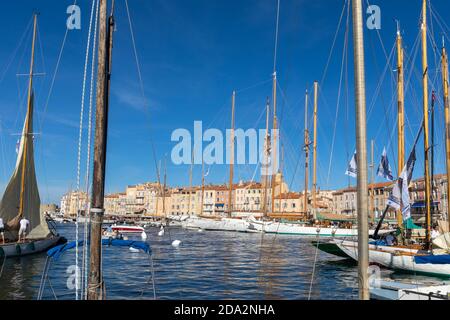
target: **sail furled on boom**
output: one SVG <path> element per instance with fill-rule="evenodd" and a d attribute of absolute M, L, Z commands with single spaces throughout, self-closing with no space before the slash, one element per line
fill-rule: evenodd
<path fill-rule="evenodd" d="M 34 94 L 32 93 L 26 116 L 18 151 L 16 164 L 14 171 L 6 188 L 0 203 L 0 215 L 6 223 L 7 227 L 5 235 L 8 240 L 16 240 L 19 226 L 19 221 L 24 217 L 30 221 L 30 233 L 28 238 L 42 238 L 47 237 L 50 233 L 46 221 L 45 216 L 40 214 L 40 199 L 35 171 L 33 137 L 33 120 Z M 22 205 L 22 212 L 20 209 Z"/>

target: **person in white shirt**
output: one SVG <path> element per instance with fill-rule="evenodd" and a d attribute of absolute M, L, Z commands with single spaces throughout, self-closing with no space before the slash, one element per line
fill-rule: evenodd
<path fill-rule="evenodd" d="M 432 240 L 433 240 L 439 237 L 440 236 L 440 232 L 437 229 L 437 227 L 434 227 L 431 233 L 431 236 Z"/>
<path fill-rule="evenodd" d="M 2 238 L 2 244 L 6 243 L 5 242 L 4 231 L 4 225 L 3 220 L 4 219 L 0 218 L 0 234 Z"/>
<path fill-rule="evenodd" d="M 20 221 L 19 238 L 19 243 L 22 239 L 22 241 L 25 241 L 25 238 L 27 234 L 27 230 L 30 223 L 26 218 L 22 218 Z"/>

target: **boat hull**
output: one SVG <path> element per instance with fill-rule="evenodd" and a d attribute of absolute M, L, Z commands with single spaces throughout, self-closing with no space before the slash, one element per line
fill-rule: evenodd
<path fill-rule="evenodd" d="M 113 232 L 116 231 L 123 234 L 136 234 L 144 232 L 145 230 L 144 228 L 137 226 L 113 226 L 111 227 Z"/>
<path fill-rule="evenodd" d="M 369 245 L 369 262 L 383 266 L 390 269 L 419 274 L 443 277 L 450 277 L 450 264 L 433 264 L 429 263 L 425 264 L 420 264 L 415 262 L 414 255 L 418 254 L 419 250 L 415 249 L 396 247 Z M 358 261 L 358 246 L 357 242 L 349 241 L 337 241 L 339 248 L 354 259 Z"/>
<path fill-rule="evenodd" d="M 62 238 L 59 236 L 55 236 L 47 239 L 42 239 L 30 241 L 23 243 L 12 243 L 8 244 L 0 245 L 0 258 L 3 254 L 3 256 L 7 258 L 16 257 L 20 257 L 44 252 L 57 244 Z"/>
<path fill-rule="evenodd" d="M 247 221 L 240 219 L 225 218 L 219 219 L 210 219 L 204 218 L 192 217 L 182 222 L 182 227 L 188 229 L 200 229 L 210 231 L 219 231 L 242 232 L 250 232 L 254 231 L 252 224 Z"/>
<path fill-rule="evenodd" d="M 261 232 L 272 234 L 290 235 L 322 237 L 335 238 L 354 237 L 358 235 L 358 230 L 354 229 L 334 228 L 306 226 L 301 224 L 286 223 L 280 222 L 265 222 L 254 220 L 250 220 L 256 229 Z M 380 233 L 381 234 L 392 231 L 390 230 L 381 230 Z M 372 229 L 368 234 L 373 234 L 374 232 Z"/>

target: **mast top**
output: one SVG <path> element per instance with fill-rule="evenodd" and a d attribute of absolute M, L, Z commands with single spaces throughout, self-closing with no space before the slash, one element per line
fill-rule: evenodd
<path fill-rule="evenodd" d="M 400 37 L 401 37 L 400 26 L 400 21 L 396 19 L 395 22 L 396 20 L 397 30 L 397 36 Z"/>

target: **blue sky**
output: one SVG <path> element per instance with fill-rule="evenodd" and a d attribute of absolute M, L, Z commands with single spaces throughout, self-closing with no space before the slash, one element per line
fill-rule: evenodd
<path fill-rule="evenodd" d="M 113 61 L 106 188 L 108 193 L 120 191 L 128 184 L 157 180 L 151 141 L 155 143 L 156 162 L 167 158 L 168 183 L 173 186 L 189 184 L 189 166 L 176 166 L 170 163 L 170 153 L 175 143 L 170 140 L 171 132 L 179 127 L 193 130 L 194 120 L 201 120 L 205 128 L 212 127 L 224 130 L 230 125 L 231 90 L 237 90 L 236 107 L 236 126 L 240 128 L 264 128 L 264 109 L 266 97 L 271 95 L 270 79 L 273 67 L 275 34 L 276 0 L 213 1 L 199 0 L 129 0 L 129 4 L 143 79 L 146 99 L 141 94 L 124 0 L 117 0 Z M 2 40 L 0 51 L 1 152 L 0 185 L 4 188 L 13 169 L 17 136 L 23 124 L 25 106 L 22 97 L 26 89 L 26 78 L 15 76 L 28 71 L 31 30 L 25 33 L 24 41 L 18 46 L 35 9 L 39 12 L 39 37 L 36 60 L 36 72 L 45 72 L 46 76 L 36 78 L 35 86 L 37 100 L 35 130 L 41 134 L 36 139 L 36 164 L 42 202 L 59 202 L 60 195 L 76 187 L 78 138 L 83 73 L 91 0 L 78 0 L 82 14 L 82 29 L 69 32 L 54 86 L 46 109 L 46 101 L 66 27 L 66 9 L 74 0 L 21 0 L 2 3 L 0 14 L 0 29 Z M 284 154 L 283 169 L 287 182 L 296 190 L 303 189 L 303 153 L 304 93 L 307 87 L 311 93 L 313 81 L 325 79 L 319 84 L 318 183 L 322 189 L 346 187 L 350 181 L 344 174 L 349 158 L 354 151 L 353 52 L 351 41 L 348 47 L 348 67 L 344 67 L 344 77 L 348 73 L 348 82 L 342 80 L 341 97 L 338 101 L 346 19 L 345 12 L 325 77 L 324 72 L 345 0 L 281 0 L 277 69 L 279 85 L 278 105 Z M 381 7 L 382 23 L 380 32 L 365 29 L 368 124 L 368 138 L 376 140 L 375 156 L 378 163 L 383 146 L 387 145 L 392 167 L 396 174 L 395 135 L 395 51 L 384 78 L 383 71 L 394 44 L 396 28 L 395 19 L 400 20 L 408 59 L 407 74 L 411 74 L 406 98 L 407 126 L 407 152 L 418 128 L 421 116 L 420 51 L 414 60 L 422 1 L 399 0 L 393 1 L 379 0 L 370 2 Z M 431 89 L 437 90 L 436 163 L 438 173 L 444 171 L 443 113 L 440 78 L 435 76 L 439 66 L 430 43 L 429 50 Z M 447 19 L 450 4 L 445 0 L 432 0 L 433 17 L 430 29 L 440 50 L 442 30 L 438 16 Z M 218 165 L 210 168 L 207 183 L 223 183 L 228 181 L 228 166 Z M 255 166 L 238 166 L 235 179 L 252 179 Z M 416 176 L 423 172 L 423 151 L 419 148 Z M 82 176 L 86 170 L 86 132 L 83 138 Z M 196 165 L 193 176 L 194 183 L 200 184 L 201 168 Z"/>

